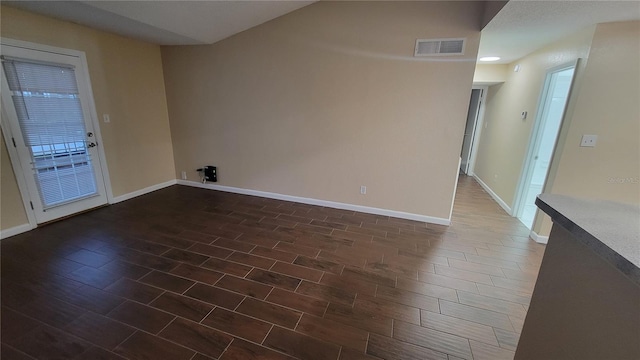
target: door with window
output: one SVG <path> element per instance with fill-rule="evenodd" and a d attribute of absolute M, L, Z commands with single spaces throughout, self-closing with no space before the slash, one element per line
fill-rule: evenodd
<path fill-rule="evenodd" d="M 2 125 L 8 146 L 15 146 L 12 164 L 17 177 L 21 176 L 29 193 L 21 195 L 27 198 L 38 224 L 50 221 L 108 203 L 103 175 L 103 168 L 97 147 L 99 146 L 91 118 L 93 104 L 89 100 L 89 84 L 83 63 L 80 57 L 2 44 L 2 98 L 3 114 Z"/>

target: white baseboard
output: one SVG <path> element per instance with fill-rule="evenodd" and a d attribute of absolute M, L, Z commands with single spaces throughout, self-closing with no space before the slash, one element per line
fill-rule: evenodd
<path fill-rule="evenodd" d="M 532 230 L 529 235 L 531 239 L 532 239 L 536 242 L 542 244 L 547 244 L 548 242 L 549 237 L 547 236 L 543 236 L 539 235 L 535 232 Z"/>
<path fill-rule="evenodd" d="M 364 206 L 337 202 L 274 193 L 255 190 L 203 183 L 194 181 L 182 180 L 177 180 L 177 184 L 221 191 L 268 198 L 287 201 L 333 208 L 367 213 L 406 219 L 441 225 L 450 225 L 451 221 L 450 219 L 434 217 L 385 209 Z"/>
<path fill-rule="evenodd" d="M 477 176 L 473 175 L 474 178 L 489 195 L 506 211 L 508 215 L 513 216 L 511 207 L 510 207 L 486 184 Z"/>
<path fill-rule="evenodd" d="M 0 240 L 14 236 L 22 233 L 27 232 L 33 229 L 32 225 L 28 223 L 26 223 L 18 226 L 6 229 L 0 230 Z"/>
<path fill-rule="evenodd" d="M 178 182 L 174 179 L 166 182 L 154 185 L 132 192 L 122 195 L 113 198 L 112 204 L 118 203 L 127 200 L 149 193 L 169 186 L 174 185 Z"/>

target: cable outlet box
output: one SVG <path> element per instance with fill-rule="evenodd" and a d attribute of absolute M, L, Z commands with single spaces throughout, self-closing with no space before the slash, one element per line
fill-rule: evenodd
<path fill-rule="evenodd" d="M 205 166 L 204 169 L 204 175 L 205 181 L 216 182 L 217 182 L 217 168 L 214 166 Z"/>

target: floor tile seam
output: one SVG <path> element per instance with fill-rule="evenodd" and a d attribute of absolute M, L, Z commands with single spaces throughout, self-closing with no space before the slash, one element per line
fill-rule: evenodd
<path fill-rule="evenodd" d="M 368 331 L 367 334 L 367 338 L 365 344 L 364 354 L 368 354 L 367 351 L 369 347 L 369 343 L 371 335 L 371 332 Z"/>
<path fill-rule="evenodd" d="M 125 341 L 135 334 L 138 330 L 136 328 L 135 331 L 134 331 L 122 341 L 115 346 L 111 349 L 106 348 L 98 344 L 94 343 L 91 341 L 78 337 L 79 338 L 84 341 L 90 344 L 91 344 L 91 346 L 99 348 L 108 352 L 114 354 L 118 355 L 114 350 L 119 346 Z M 74 334 L 69 333 L 65 330 L 61 330 L 68 334 L 72 335 Z M 85 352 L 89 350 L 91 348 L 88 348 Z M 79 354 L 78 356 L 82 355 L 83 354 Z"/>
<path fill-rule="evenodd" d="M 493 298 L 499 300 L 506 301 L 514 303 L 521 305 L 525 307 L 529 305 L 530 301 L 528 304 L 523 304 L 519 302 L 508 300 L 497 296 L 484 294 L 481 292 L 479 292 L 479 296 L 480 295 Z M 510 295 L 520 297 L 527 298 L 531 301 L 531 295 L 512 294 L 508 294 Z M 514 291 L 514 290 L 497 287 L 492 287 L 498 290 L 503 290 Z M 485 284 L 481 284 L 479 285 L 483 285 Z M 486 285 L 484 286 L 488 286 L 490 285 Z"/>
<path fill-rule="evenodd" d="M 519 335 L 522 333 L 522 328 L 521 328 L 515 324 L 513 319 L 512 318 L 518 319 L 522 321 L 523 324 L 524 322 L 525 318 L 520 318 L 516 316 L 508 315 L 510 323 L 511 323 L 513 329 L 511 330 L 502 329 L 502 330 L 509 331 L 516 333 Z M 525 316 L 526 318 L 526 313 Z"/>
<path fill-rule="evenodd" d="M 23 314 L 24 316 L 36 321 L 40 323 L 38 325 L 21 336 L 13 340 L 17 342 L 25 338 L 32 333 L 39 329 L 44 328 L 50 328 L 55 330 L 61 332 L 66 335 L 79 340 L 93 346 L 106 350 L 115 354 L 114 350 L 109 350 L 91 341 L 87 340 L 72 333 L 65 329 L 66 325 L 69 325 L 71 322 L 62 327 L 54 326 L 27 315 Z M 3 344 L 21 352 L 24 352 L 7 343 L 3 342 Z M 133 328 L 134 330 L 129 337 L 136 333 L 137 328 Z M 27 352 L 26 354 L 32 357 Z M 116 346 L 112 349 L 114 349 L 118 346 Z"/>
<path fill-rule="evenodd" d="M 36 294 L 36 298 L 51 296 L 59 300 L 69 304 L 74 305 L 74 304 L 69 303 L 55 294 L 54 293 L 58 291 L 54 291 L 50 295 L 49 293 L 41 290 L 34 290 L 22 285 L 26 281 L 20 281 L 10 280 L 5 277 L 4 278 L 0 278 L 0 282 L 2 282 L 2 288 L 13 285 L 15 286 L 19 286 L 31 292 Z M 81 283 L 81 285 L 77 287 L 73 288 L 73 290 L 77 290 L 79 288 L 83 286 L 88 286 L 93 287 L 86 284 Z M 0 304 L 3 306 L 8 307 L 16 311 L 19 309 L 12 307 L 5 304 Z M 24 303 L 19 306 L 27 305 Z"/>
<path fill-rule="evenodd" d="M 271 288 L 267 294 L 264 299 L 261 300 L 266 301 L 267 301 L 267 300 L 276 287 L 272 285 L 271 284 Z M 260 284 L 262 284 L 261 282 Z"/>
<path fill-rule="evenodd" d="M 440 355 L 444 355 L 444 359 L 448 359 L 448 355 L 456 356 L 457 355 L 449 354 L 440 350 L 437 350 L 430 347 L 413 343 L 408 341 L 404 341 L 392 336 L 395 335 L 392 331 L 392 334 L 393 335 L 387 338 L 389 338 L 398 342 L 405 344 L 407 344 L 432 351 Z M 387 336 L 386 336 L 378 334 L 375 335 L 382 336 L 387 337 Z"/>
<path fill-rule="evenodd" d="M 390 337 L 393 339 L 400 342 L 409 344 L 434 351 L 434 352 L 446 355 L 447 360 L 448 359 L 448 355 L 459 357 L 459 355 L 452 354 L 444 351 L 435 349 L 432 347 L 415 343 L 414 342 L 406 341 L 396 338 L 395 333 Z M 462 340 L 466 341 L 466 342 L 468 346 L 469 352 L 471 355 L 471 348 L 470 339 L 459 335 L 451 334 L 447 334 L 449 335 L 453 335 L 461 339 Z M 434 329 L 429 328 L 429 329 L 441 332 L 440 330 Z"/>
<path fill-rule="evenodd" d="M 146 303 L 138 302 L 138 301 L 126 298 L 125 297 L 125 301 L 134 301 L 139 303 L 143 305 L 151 306 L 151 304 L 168 292 L 170 293 L 174 293 L 163 289 L 161 289 L 162 291 L 160 294 L 148 302 Z M 178 294 L 181 295 L 183 294 Z M 113 312 L 113 309 L 112 310 Z"/>
<path fill-rule="evenodd" d="M 207 325 L 202 322 L 209 317 L 218 306 L 217 305 L 213 305 L 211 309 L 196 323 L 206 326 Z M 232 311 L 233 313 L 233 310 L 226 310 L 228 311 Z M 211 303 L 210 305 L 212 305 Z"/>
<path fill-rule="evenodd" d="M 173 247 L 169 247 L 167 250 L 157 255 L 158 256 L 166 258 L 168 258 L 164 256 L 165 254 L 173 250 L 180 250 L 182 249 L 178 249 Z M 193 245 L 188 246 L 190 247 Z"/>
<path fill-rule="evenodd" d="M 473 340 L 487 344 L 495 346 L 495 345 L 487 343 L 481 340 L 477 339 L 472 339 L 469 337 L 463 336 L 458 333 L 455 333 L 456 329 L 449 331 L 445 330 L 441 328 L 437 328 L 433 326 L 422 325 L 422 319 L 419 326 L 425 328 L 431 329 L 440 332 L 460 337 L 469 340 Z M 493 336 L 495 337 L 496 343 L 500 343 L 497 339 L 497 335 L 495 333 L 495 327 L 488 325 L 475 322 L 470 320 L 464 319 L 459 318 L 451 315 L 439 314 L 440 315 L 450 317 L 459 320 L 469 322 L 486 327 L 488 327 L 492 329 Z"/>
<path fill-rule="evenodd" d="M 226 345 L 224 349 L 220 354 L 218 357 L 219 360 L 223 355 L 226 352 L 236 339 L 236 338 L 240 338 L 239 337 L 229 334 L 227 334 L 231 336 L 231 341 Z"/>
<path fill-rule="evenodd" d="M 322 285 L 320 282 L 325 273 L 324 271 L 319 270 L 302 266 L 297 264 L 282 262 L 284 264 L 288 265 L 292 265 L 301 267 L 305 269 L 322 272 L 322 275 L 321 275 L 319 280 L 315 281 L 303 278 L 277 271 L 272 269 L 268 270 L 269 271 L 276 273 L 280 275 L 286 276 L 300 280 L 300 284 L 304 281 L 305 281 L 317 284 Z M 275 266 L 277 263 L 273 265 Z"/>
<path fill-rule="evenodd" d="M 508 349 L 502 346 L 501 341 L 499 339 L 495 330 L 497 328 L 492 327 L 492 329 L 496 338 L 498 345 L 499 348 L 507 350 L 513 351 L 515 350 Z M 520 334 L 518 333 L 517 333 L 519 338 Z M 514 333 L 516 333 L 515 330 Z M 494 344 L 493 346 L 495 346 Z"/>
<path fill-rule="evenodd" d="M 497 298 L 485 295 L 472 293 L 473 295 L 477 295 L 487 297 L 489 297 L 498 301 L 509 303 L 510 305 L 514 305 L 518 307 L 519 307 L 526 312 L 526 310 L 523 304 L 507 300 Z M 503 313 L 499 311 L 486 309 L 476 306 L 468 304 L 463 303 L 459 300 L 458 299 L 458 303 L 463 305 L 470 306 L 482 309 L 496 312 L 501 313 Z M 469 293 L 467 292 L 469 291 L 461 290 L 456 290 L 456 292 L 460 291 Z M 509 315 L 513 315 L 511 314 L 504 313 L 502 314 Z"/>
<path fill-rule="evenodd" d="M 472 307 L 478 310 L 488 311 L 499 315 L 507 316 L 507 320 L 509 320 L 509 324 L 511 327 L 511 329 L 502 329 L 505 330 L 515 332 L 515 329 L 509 317 L 509 315 L 493 311 L 480 308 L 474 306 L 457 303 L 457 304 Z M 468 319 L 453 315 L 447 314 L 442 313 L 442 308 L 440 314 L 443 315 L 453 317 L 458 319 L 476 323 L 482 325 L 493 327 L 497 327 L 496 326 L 485 324 L 474 320 Z M 442 299 L 445 301 L 449 301 L 450 300 L 446 300 Z"/>
<path fill-rule="evenodd" d="M 68 301 L 65 299 L 60 297 L 55 294 L 46 294 L 39 291 L 34 290 L 37 294 L 43 297 L 52 297 L 61 302 L 67 305 L 79 308 L 83 311 L 82 314 L 75 318 L 71 321 L 63 326 L 63 327 L 69 324 L 74 321 L 78 318 L 89 312 L 103 317 L 108 317 L 107 315 L 117 308 L 129 299 L 110 293 L 109 294 L 126 300 L 116 306 L 108 312 L 106 314 L 102 314 L 94 311 L 83 306 L 78 305 Z M 32 319 L 57 329 L 62 329 L 55 326 L 49 324 L 39 319 L 33 317 L 29 314 L 25 312 L 18 308 L 11 307 L 3 304 L 2 306 L 5 306 L 12 310 Z M 98 290 L 107 291 L 97 288 L 90 285 L 86 285 Z M 138 302 L 140 304 L 147 305 L 142 303 Z M 55 313 L 59 314 L 58 312 Z"/>
<path fill-rule="evenodd" d="M 467 257 L 467 255 L 476 256 L 482 257 L 485 258 L 489 261 L 493 260 L 502 261 L 513 262 L 519 269 L 519 265 L 517 262 L 509 260 L 486 257 L 476 254 L 471 254 L 464 252 L 463 253 L 465 256 L 465 261 L 474 264 L 484 265 L 497 267 L 501 268 L 505 268 L 510 269 L 502 265 L 497 264 L 491 265 L 479 262 L 475 262 Z M 512 269 L 515 270 L 517 269 Z"/>
<path fill-rule="evenodd" d="M 180 265 L 179 261 L 174 260 L 164 257 L 143 252 L 133 249 L 128 249 L 128 251 L 132 251 L 142 255 L 148 255 L 175 262 L 175 265 L 174 265 L 167 270 L 170 271 L 174 269 Z M 117 260 L 148 269 L 158 271 L 162 271 L 164 270 L 160 270 L 152 268 L 151 268 L 138 264 L 132 262 L 120 255 L 118 255 L 116 259 L 113 260 Z M 141 278 L 147 275 L 148 275 L 148 273 L 140 277 Z M 110 272 L 106 270 L 102 270 L 108 272 Z"/>
<path fill-rule="evenodd" d="M 474 305 L 465 304 L 458 301 L 459 302 L 453 302 L 449 300 L 445 299 L 438 299 L 440 300 L 447 301 L 460 305 L 471 307 L 478 310 L 487 311 L 497 314 L 508 316 L 513 316 L 517 318 L 517 316 L 510 314 L 504 313 L 499 311 L 482 308 Z M 514 304 L 521 305 L 521 304 L 514 303 Z"/>
<path fill-rule="evenodd" d="M 527 296 L 532 296 L 533 290 L 534 290 L 535 282 L 534 283 L 530 289 L 531 290 L 526 290 L 521 288 L 517 288 L 501 286 L 496 284 L 495 283 L 493 279 L 491 279 L 492 283 L 492 285 L 484 284 L 484 285 L 496 287 L 496 288 L 508 290 L 515 291 L 527 294 Z M 510 280 L 512 279 L 505 278 L 505 280 Z M 519 281 L 517 280 L 511 280 L 514 281 Z"/>
<path fill-rule="evenodd" d="M 163 288 L 155 284 L 150 283 L 142 281 L 142 279 L 150 275 L 151 272 L 143 276 L 137 280 L 127 278 L 127 279 L 149 286 L 165 291 L 168 291 L 177 294 L 181 295 L 196 284 L 200 282 L 199 281 L 186 278 L 182 276 L 173 273 L 160 270 L 155 270 L 155 268 L 152 272 L 154 271 L 162 274 L 171 276 L 179 278 L 194 283 L 189 286 L 186 291 L 180 292 Z M 111 286 L 114 283 L 125 277 L 124 276 L 112 283 L 107 287 Z M 106 286 L 105 289 L 100 290 L 106 291 Z"/>
<path fill-rule="evenodd" d="M 231 254 L 225 258 L 221 258 L 213 257 L 213 258 L 225 261 L 232 263 L 236 265 L 240 265 L 245 267 L 249 267 L 251 268 L 247 273 L 247 274 L 251 272 L 252 270 L 256 268 L 262 270 L 270 270 L 273 265 L 268 269 L 260 268 L 255 266 L 237 262 L 232 260 L 230 260 L 227 258 L 233 254 Z M 232 274 L 218 270 L 214 268 L 208 267 L 203 263 L 203 265 L 197 267 L 207 270 L 209 270 L 225 274 L 225 275 L 228 274 L 232 275 Z M 239 252 L 249 255 L 257 256 L 259 255 L 254 255 L 249 253 Z M 279 260 L 276 260 L 276 264 L 277 262 Z M 186 264 L 188 263 L 183 263 Z M 179 275 L 174 275 L 177 276 Z"/>
<path fill-rule="evenodd" d="M 508 278 L 504 275 L 503 268 L 504 267 L 499 266 L 495 265 L 497 266 L 493 266 L 494 267 L 501 272 L 502 276 L 491 273 L 480 271 L 476 271 L 476 273 L 488 275 L 500 276 L 501 277 Z M 467 269 L 463 269 L 458 267 L 449 265 L 452 269 L 454 269 L 463 271 L 467 271 L 474 272 L 472 271 Z M 481 264 L 470 262 L 465 260 L 464 262 L 471 264 L 476 264 L 481 265 L 492 266 L 492 265 Z M 464 260 L 458 259 L 451 259 L 454 260 L 462 261 Z"/>
<path fill-rule="evenodd" d="M 269 300 L 267 298 L 263 299 L 259 299 L 253 298 L 253 299 L 257 300 L 273 305 L 284 308 L 284 309 L 300 313 L 300 319 L 305 313 L 311 316 L 324 318 L 324 312 L 322 316 L 318 316 L 303 310 L 298 309 Z M 239 314 L 243 315 L 259 320 L 263 322 L 271 323 L 272 322 L 262 319 L 258 318 L 252 315 L 246 314 L 239 311 L 237 309 L 240 305 L 231 311 L 233 311 Z M 331 303 L 330 301 L 321 299 L 309 295 L 298 293 L 294 293 L 298 295 L 314 298 L 313 299 L 326 302 L 327 304 L 325 308 L 325 313 Z M 245 297 L 250 298 L 249 295 Z M 289 290 L 284 290 L 287 291 Z"/>
<path fill-rule="evenodd" d="M 542 254 L 539 253 L 539 250 L 532 250 L 524 248 L 511 246 L 503 244 L 501 245 L 492 243 L 488 243 L 488 245 L 494 245 L 494 247 L 501 246 L 508 249 L 520 250 L 522 252 L 526 252 L 530 254 L 525 255 L 521 254 L 513 253 L 499 249 L 494 249 L 490 247 L 489 248 L 488 250 L 501 253 L 517 256 L 524 257 L 536 257 L 534 258 L 542 257 Z M 534 241 L 531 238 L 530 241 Z"/>
<path fill-rule="evenodd" d="M 252 267 L 252 271 L 255 268 L 263 270 L 270 270 L 268 269 L 263 268 L 253 265 L 251 265 L 231 260 L 229 258 L 236 253 L 243 254 L 271 261 L 277 262 L 278 260 L 265 257 L 260 255 L 256 255 L 249 252 L 244 252 L 236 250 L 235 249 L 232 253 L 227 256 L 224 260 L 231 262 L 237 263 L 243 265 Z M 274 265 L 272 265 L 268 268 L 270 268 Z"/>
<path fill-rule="evenodd" d="M 152 301 L 156 299 L 165 292 L 167 292 L 179 295 L 183 295 L 193 287 L 196 285 L 200 284 L 208 286 L 213 286 L 212 284 L 204 282 L 197 280 L 187 278 L 170 272 L 166 272 L 152 269 L 152 271 L 155 271 L 181 278 L 182 279 L 194 282 L 194 284 L 190 285 L 186 290 L 181 293 L 175 291 L 162 288 L 157 285 L 141 281 L 141 279 L 149 274 L 146 274 L 138 279 L 134 279 L 124 276 L 119 279 L 103 289 L 97 288 L 90 285 L 86 284 L 86 286 L 90 286 L 95 289 L 103 291 L 115 296 L 123 298 L 127 300 L 135 301 L 143 304 L 147 304 L 151 302 L 145 303 L 132 299 L 126 297 L 116 293 L 107 290 L 110 286 L 123 279 L 126 279 L 142 285 L 151 287 L 155 289 L 163 291 L 159 296 L 156 296 Z M 210 270 L 205 268 L 204 268 L 206 270 Z"/>
<path fill-rule="evenodd" d="M 241 293 L 235 290 L 222 287 L 214 285 L 204 284 L 205 285 L 216 288 L 216 289 L 225 291 L 233 293 L 233 294 L 251 298 L 259 300 L 265 301 L 266 297 L 266 295 L 264 299 L 257 297 Z M 255 283 L 273 288 L 275 286 L 265 284 L 251 280 L 246 279 Z M 204 302 L 207 302 L 203 300 L 197 299 L 195 299 Z M 184 296 L 191 297 L 185 294 Z M 230 274 L 230 276 L 234 276 L 232 275 Z M 242 279 L 244 278 L 239 278 Z M 216 304 L 211 304 L 214 305 Z"/>
<path fill-rule="evenodd" d="M 189 287 L 179 294 L 184 296 L 186 293 L 187 292 L 194 287 L 200 282 L 192 280 L 190 281 L 193 281 L 193 284 L 189 286 Z M 216 282 L 220 280 L 219 278 Z"/>
<path fill-rule="evenodd" d="M 211 244 L 211 243 L 219 238 L 219 236 L 210 234 L 203 231 L 198 230 L 194 229 L 183 229 L 183 231 L 175 236 L 176 237 L 183 240 L 190 241 L 191 241 L 197 244 L 197 243 L 206 244 Z M 196 241 L 186 237 L 180 237 L 181 234 L 186 231 L 190 231 L 199 234 L 214 238 L 211 242 L 207 243 L 206 242 Z"/>
<path fill-rule="evenodd" d="M 172 317 L 172 319 L 168 321 L 168 323 L 164 325 L 162 329 L 156 334 L 150 331 L 145 330 L 140 328 L 135 325 L 127 323 L 119 319 L 106 315 L 100 315 L 106 317 L 110 320 L 117 322 L 130 328 L 150 334 L 157 337 L 159 333 L 171 323 L 175 321 L 177 317 L 186 320 L 193 321 L 181 316 L 177 315 L 156 307 L 149 304 L 142 304 L 138 302 L 132 301 L 133 302 L 146 306 L 152 309 L 163 313 Z M 110 314 L 118 308 L 124 304 L 124 303 L 117 307 L 112 310 L 109 314 Z M 99 315 L 101 314 L 96 314 Z"/>
<path fill-rule="evenodd" d="M 29 359 L 35 359 L 35 358 L 19 349 L 15 348 L 14 346 L 10 345 L 5 342 L 2 342 L 2 346 L 3 345 L 19 353 L 24 356 L 25 356 Z"/>
<path fill-rule="evenodd" d="M 244 296 L 240 302 L 236 305 L 234 309 L 231 309 L 231 311 L 232 311 L 243 314 L 244 313 L 239 312 L 238 310 L 241 305 L 247 300 L 248 296 Z M 217 305 L 216 306 L 217 308 Z"/>
<path fill-rule="evenodd" d="M 157 338 L 168 342 L 179 347 L 192 351 L 196 354 L 192 355 L 193 356 L 201 352 L 184 344 L 175 341 L 166 337 L 160 335 L 164 330 L 176 321 L 178 317 L 177 317 L 171 321 L 161 330 L 157 334 L 153 334 L 140 329 L 139 330 L 151 335 Z M 219 332 L 222 332 L 217 329 L 214 329 L 210 327 L 206 327 Z M 219 354 L 223 355 L 224 351 Z M 193 322 L 193 321 L 186 319 L 189 321 Z M 229 334 L 224 333 L 228 336 Z M 232 341 L 229 342 L 228 346 Z M 208 357 L 209 355 L 204 354 Z M 195 323 L 198 324 L 200 323 Z M 226 351 L 226 346 L 225 349 Z M 233 336 L 232 337 L 233 340 Z"/>
<path fill-rule="evenodd" d="M 232 310 L 216 305 L 215 308 L 220 308 L 224 310 L 232 312 L 264 323 L 273 325 L 276 323 L 263 319 L 261 319 L 252 315 L 244 313 L 237 310 L 244 301 L 244 298 L 236 308 Z M 303 314 L 308 314 L 305 312 L 269 301 L 256 299 L 256 300 L 263 301 L 269 304 L 285 308 L 285 309 L 294 311 L 300 313 L 301 318 Z M 202 325 L 221 331 L 223 331 L 206 324 L 202 324 Z M 207 315 L 200 321 L 204 321 L 209 315 Z M 245 299 L 249 297 L 247 296 Z M 237 337 L 237 335 L 233 335 Z"/>
<path fill-rule="evenodd" d="M 456 291 L 462 289 L 459 289 L 445 285 L 432 283 L 421 280 L 414 280 L 406 278 L 403 278 L 403 279 L 415 281 L 420 283 L 426 285 L 443 288 L 446 289 Z M 396 285 L 396 288 L 402 290 L 424 296 L 426 296 L 440 299 L 447 300 L 447 299 L 432 295 L 429 295 L 417 292 L 416 291 L 399 288 Z M 453 278 L 451 279 L 458 280 L 463 280 L 461 279 L 457 279 Z M 477 289 L 477 283 L 473 282 L 476 286 Z M 482 295 L 479 292 L 478 290 L 478 295 Z M 469 280 L 464 280 L 467 281 Z M 464 291 L 466 290 L 461 290 Z M 457 293 L 456 296 L 457 298 Z"/>
<path fill-rule="evenodd" d="M 57 330 L 62 331 L 66 333 L 64 330 L 48 324 L 42 321 L 27 314 L 20 312 L 21 315 L 28 318 L 33 321 L 37 322 L 37 325 L 20 336 L 12 340 L 12 342 L 16 343 L 23 339 L 28 335 L 43 327 L 48 327 L 53 328 Z M 2 343 L 4 344 L 9 345 L 11 344 L 6 343 L 3 338 Z M 10 346 L 14 347 L 13 345 Z"/>
<path fill-rule="evenodd" d="M 59 259 L 68 261 L 84 266 L 93 267 L 91 268 L 99 269 L 103 266 L 111 262 L 115 259 L 101 253 L 99 253 L 93 250 L 81 248 L 81 250 L 83 250 L 94 253 L 94 254 L 106 257 L 110 258 L 109 259 L 109 261 L 97 267 L 92 265 L 83 263 L 73 259 L 68 258 L 69 255 L 63 257 L 55 256 L 50 256 L 53 258 L 59 258 Z M 49 255 L 53 255 L 55 254 L 51 254 Z"/>
<path fill-rule="evenodd" d="M 503 350 L 508 351 L 512 353 L 515 353 L 515 351 L 502 348 L 498 346 L 497 348 L 495 345 L 486 344 L 478 341 L 476 342 L 478 342 L 490 347 L 500 349 L 498 350 Z M 480 359 L 476 357 L 477 355 L 472 351 L 474 350 L 473 346 L 471 347 L 473 358 L 476 359 Z M 475 341 L 477 340 L 470 340 L 470 342 L 471 344 L 471 341 Z M 484 358 L 482 359 L 487 359 L 485 358 Z"/>

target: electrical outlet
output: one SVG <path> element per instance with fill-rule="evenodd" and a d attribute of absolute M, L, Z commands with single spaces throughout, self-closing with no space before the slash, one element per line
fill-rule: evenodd
<path fill-rule="evenodd" d="M 360 194 L 364 194 L 362 195 L 366 194 L 367 188 L 366 186 L 362 185 L 360 188 Z"/>
<path fill-rule="evenodd" d="M 583 147 L 595 147 L 597 139 L 597 135 L 583 135 L 582 137 L 580 146 Z"/>
<path fill-rule="evenodd" d="M 186 171 L 182 171 L 181 174 L 182 181 L 183 180 L 187 180 L 187 176 Z"/>

